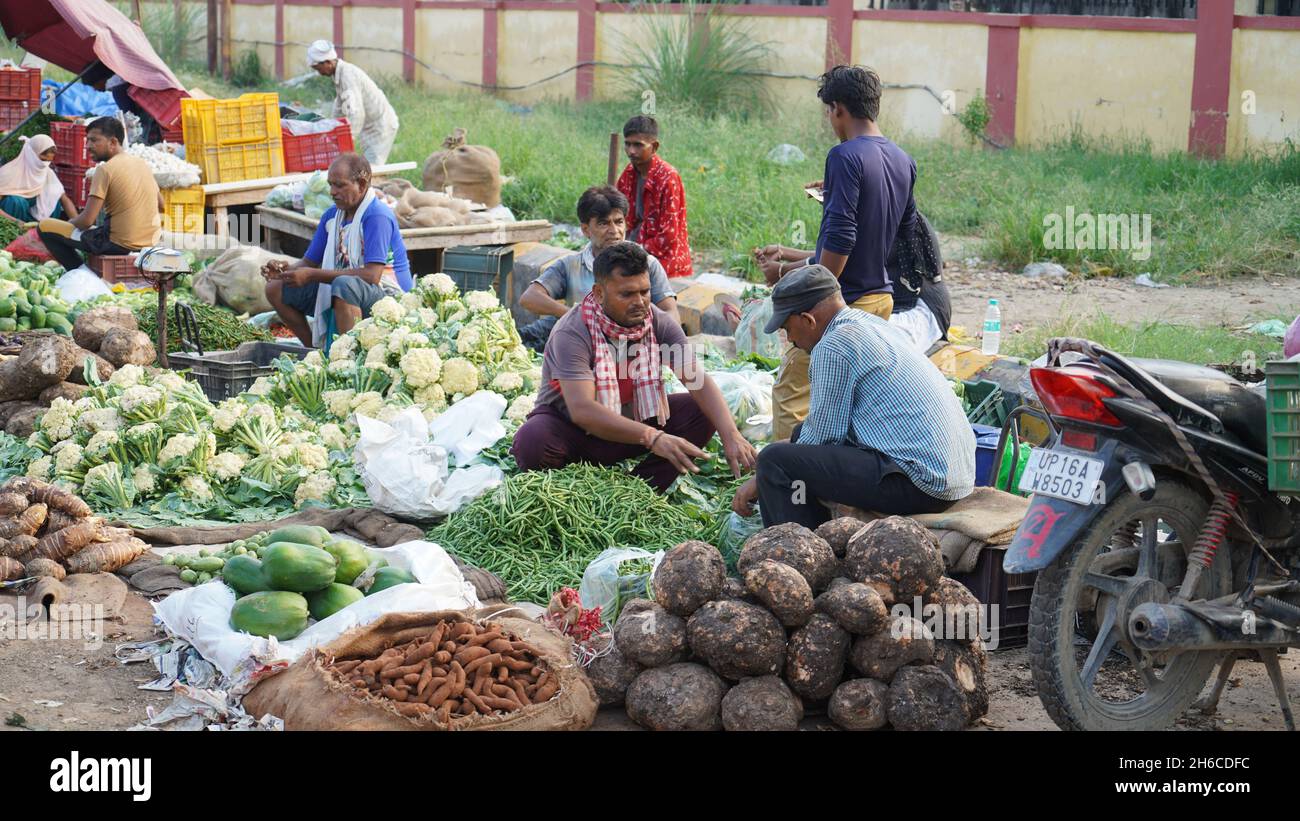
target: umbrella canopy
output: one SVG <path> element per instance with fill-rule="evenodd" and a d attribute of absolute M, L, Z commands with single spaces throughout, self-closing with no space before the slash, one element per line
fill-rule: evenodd
<path fill-rule="evenodd" d="M 0 25 L 8 36 L 27 51 L 65 69 L 79 74 L 98 60 L 132 87 L 157 91 L 185 88 L 154 50 L 142 29 L 104 0 L 18 0 L 0 3 Z"/>

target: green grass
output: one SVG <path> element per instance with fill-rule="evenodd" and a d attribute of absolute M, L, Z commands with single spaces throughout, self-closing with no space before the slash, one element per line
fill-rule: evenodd
<path fill-rule="evenodd" d="M 1054 337 L 1084 337 L 1121 354 L 1147 358 L 1160 358 L 1217 366 L 1260 367 L 1266 360 L 1281 358 L 1282 340 L 1256 334 L 1240 333 L 1222 327 L 1198 327 L 1155 322 L 1126 325 L 1103 316 L 1086 316 L 1060 319 L 1054 322 L 1008 338 L 1004 353 L 1032 360 L 1046 353 L 1046 341 Z"/>
<path fill-rule="evenodd" d="M 1150 272 L 1158 279 L 1187 282 L 1263 272 L 1300 276 L 1300 146 L 1286 144 L 1274 153 L 1212 163 L 1178 153 L 1155 156 L 1143 144 L 1091 141 L 1073 133 L 1042 149 L 1001 151 L 967 148 L 890 133 L 918 162 L 917 203 L 943 234 L 977 237 L 980 255 L 1014 271 L 1033 260 L 1054 259 L 1074 271 L 1126 275 Z M 834 140 L 814 101 L 761 120 L 701 115 L 665 107 L 661 97 L 657 114 L 662 126 L 662 155 L 681 172 L 686 187 L 692 249 L 719 255 L 721 264 L 750 271 L 746 255 L 753 246 L 770 242 L 812 247 L 819 227 L 820 209 L 801 192 L 803 183 L 822 177 L 824 157 Z M 403 121 L 392 156 L 422 162 L 457 125 L 467 128 L 471 142 L 495 147 L 512 182 L 502 191 L 505 202 L 520 217 L 575 222 L 574 205 L 583 188 L 604 181 L 609 134 L 640 109 L 640 100 L 586 104 L 547 102 L 525 109 L 479 94 L 446 95 L 387 81 L 388 94 Z M 1078 213 L 1150 214 L 1154 241 L 1150 260 L 1134 260 L 1130 251 L 1045 250 L 1042 245 L 1044 215 L 1064 212 L 1069 205 Z M 799 146 L 808 159 L 794 166 L 778 166 L 764 159 L 770 149 L 783 141 Z M 313 82 L 306 87 L 282 92 L 285 100 L 311 101 L 331 92 L 327 83 Z M 238 93 L 206 76 L 189 76 L 212 94 Z"/>

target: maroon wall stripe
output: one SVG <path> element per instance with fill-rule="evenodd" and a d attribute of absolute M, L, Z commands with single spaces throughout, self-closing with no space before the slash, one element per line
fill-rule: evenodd
<path fill-rule="evenodd" d="M 1198 4 L 1197 28 L 1192 82 L 1191 113 L 1188 142 L 1188 152 L 1207 157 L 1222 157 L 1226 146 L 1227 122 L 1229 102 L 1233 31 L 1233 4 L 1224 0 L 1217 3 L 1202 2 Z"/>

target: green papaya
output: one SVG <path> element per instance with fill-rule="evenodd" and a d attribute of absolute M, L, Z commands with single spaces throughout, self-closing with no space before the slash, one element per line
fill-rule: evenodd
<path fill-rule="evenodd" d="M 0 319 L 0 332 L 12 332 L 16 330 L 17 326 L 16 320 L 12 317 L 4 317 Z"/>
<path fill-rule="evenodd" d="M 13 317 L 16 312 L 16 307 L 14 301 L 8 298 L 0 299 L 0 317 Z"/>
<path fill-rule="evenodd" d="M 334 583 L 321 590 L 305 594 L 310 614 L 314 619 L 321 620 L 364 598 L 364 594 L 358 589 L 345 584 Z"/>
<path fill-rule="evenodd" d="M 316 526 L 292 525 L 279 528 L 265 535 L 264 543 L 287 542 L 321 547 L 330 537 L 329 531 L 324 528 Z"/>
<path fill-rule="evenodd" d="M 16 331 L 27 331 L 32 329 L 32 324 L 29 317 L 23 316 L 16 322 Z"/>
<path fill-rule="evenodd" d="M 238 555 L 226 561 L 222 570 L 223 579 L 237 594 L 241 596 L 270 589 L 265 578 L 261 562 L 254 558 L 244 555 Z"/>
<path fill-rule="evenodd" d="M 304 593 L 320 590 L 334 582 L 338 563 L 331 554 L 319 547 L 289 542 L 275 542 L 260 552 L 263 571 L 268 584 L 271 589 Z"/>
<path fill-rule="evenodd" d="M 369 565 L 370 557 L 366 549 L 358 543 L 350 540 L 341 539 L 327 542 L 323 545 L 324 549 L 337 559 L 338 565 L 334 581 L 339 584 L 350 585 Z"/>
<path fill-rule="evenodd" d="M 282 640 L 292 639 L 307 628 L 309 611 L 306 599 L 298 593 L 282 591 L 261 591 L 244 596 L 236 601 L 230 616 L 230 625 L 234 630 L 264 637 L 275 637 Z"/>
<path fill-rule="evenodd" d="M 201 557 L 190 562 L 187 566 L 199 572 L 214 572 L 221 571 L 225 561 L 219 557 L 212 556 L 210 557 Z"/>
<path fill-rule="evenodd" d="M 417 581 L 410 573 L 395 567 L 382 567 L 376 571 L 372 585 L 365 595 L 372 595 L 382 590 L 402 584 L 413 583 Z"/>
<path fill-rule="evenodd" d="M 45 327 L 45 309 L 39 306 L 33 306 L 31 312 L 31 324 L 33 329 L 40 329 Z"/>
<path fill-rule="evenodd" d="M 62 335 L 69 336 L 72 334 L 72 325 L 63 314 L 55 313 L 48 313 L 46 316 L 46 327 Z"/>

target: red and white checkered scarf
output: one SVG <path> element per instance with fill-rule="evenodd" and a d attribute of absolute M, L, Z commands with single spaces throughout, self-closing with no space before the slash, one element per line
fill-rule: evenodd
<path fill-rule="evenodd" d="M 639 343 L 632 358 L 627 362 L 627 374 L 633 380 L 634 396 L 633 402 L 637 421 L 656 418 L 660 426 L 666 423 L 669 413 L 666 391 L 663 383 L 660 354 L 653 327 L 653 310 L 641 325 L 629 328 L 616 323 L 606 315 L 594 292 L 589 292 L 580 304 L 582 315 L 593 342 L 596 397 L 599 402 L 617 413 L 621 413 L 621 402 L 615 358 L 609 342 Z"/>

